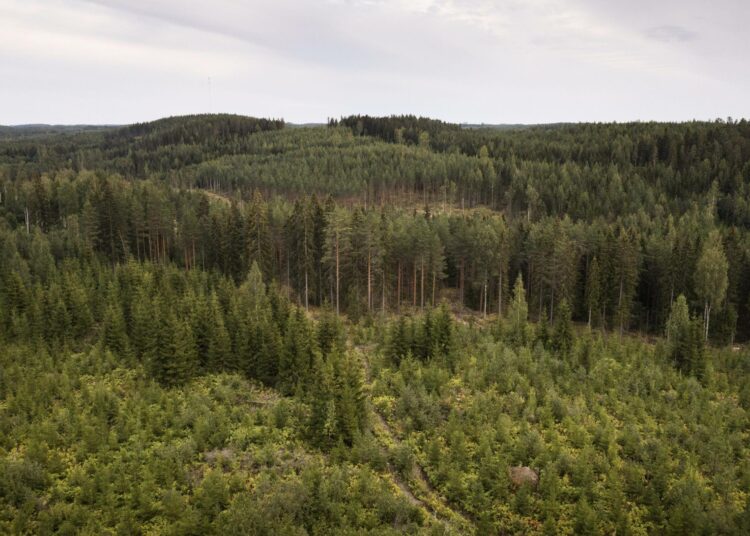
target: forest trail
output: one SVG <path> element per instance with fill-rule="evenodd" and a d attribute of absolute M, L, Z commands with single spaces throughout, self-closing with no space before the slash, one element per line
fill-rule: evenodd
<path fill-rule="evenodd" d="M 466 514 L 453 508 L 428 481 L 424 469 L 418 461 L 414 459 L 411 480 L 406 480 L 393 465 L 389 460 L 387 464 L 387 470 L 394 483 L 410 503 L 421 508 L 429 514 L 432 519 L 444 525 L 451 533 L 460 534 L 473 534 L 476 530 Z M 402 444 L 384 417 L 371 402 L 374 419 L 372 432 L 382 447 L 387 460 L 390 449 Z M 362 364 L 365 375 L 365 381 L 369 386 L 372 381 L 371 369 L 367 353 L 373 349 L 372 345 L 355 345 L 354 349 Z"/>
<path fill-rule="evenodd" d="M 224 204 L 229 205 L 231 204 L 231 199 L 227 195 L 220 193 L 204 188 L 195 188 L 196 191 L 200 191 L 205 194 L 209 198 Z"/>

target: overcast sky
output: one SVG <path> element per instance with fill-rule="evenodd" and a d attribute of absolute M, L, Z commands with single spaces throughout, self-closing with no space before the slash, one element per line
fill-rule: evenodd
<path fill-rule="evenodd" d="M 0 0 L 0 124 L 43 123 L 127 123 L 186 113 L 227 112 L 266 117 L 282 117 L 291 122 L 323 122 L 329 117 L 360 113 L 381 115 L 411 113 L 457 122 L 526 123 L 572 121 L 678 120 L 750 117 L 750 0 L 211 0 Z"/>

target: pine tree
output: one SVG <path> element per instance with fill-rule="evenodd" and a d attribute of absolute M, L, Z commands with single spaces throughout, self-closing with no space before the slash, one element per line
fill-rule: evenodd
<path fill-rule="evenodd" d="M 599 325 L 598 319 L 601 308 L 601 277 L 599 263 L 596 255 L 591 262 L 586 278 L 585 295 L 586 303 L 588 310 L 588 326 L 591 327 Z"/>
<path fill-rule="evenodd" d="M 330 359 L 325 361 L 320 356 L 316 356 L 312 373 L 314 379 L 311 383 L 311 388 L 309 394 L 309 400 L 311 408 L 307 429 L 314 444 L 323 449 L 328 449 L 334 444 L 338 432 L 336 408 L 333 396 L 333 372 Z"/>
<path fill-rule="evenodd" d="M 197 367 L 197 353 L 192 328 L 187 320 L 178 320 L 171 316 L 168 326 L 170 331 L 171 341 L 171 346 L 170 359 L 162 365 L 162 382 L 170 386 L 183 384 L 195 374 Z"/>
<path fill-rule="evenodd" d="M 702 321 L 698 318 L 694 318 L 691 322 L 689 336 L 689 357 L 686 359 L 689 364 L 689 369 L 691 374 L 700 380 L 704 380 L 705 378 L 707 365 L 706 361 L 705 340 L 705 334 L 703 330 Z"/>
<path fill-rule="evenodd" d="M 634 231 L 630 229 L 621 229 L 616 241 L 616 256 L 614 269 L 616 288 L 615 312 L 619 326 L 620 336 L 629 325 L 633 300 L 638 280 L 640 260 L 638 242 Z"/>
<path fill-rule="evenodd" d="M 447 356 L 451 354 L 453 350 L 453 320 L 446 304 L 444 302 L 439 308 L 434 316 L 433 323 L 433 348 L 437 355 Z"/>
<path fill-rule="evenodd" d="M 528 340 L 528 326 L 527 322 L 528 316 L 528 308 L 522 275 L 519 273 L 515 282 L 512 296 L 507 318 L 509 329 L 509 336 L 512 343 L 518 346 L 522 346 L 526 344 Z"/>
<path fill-rule="evenodd" d="M 340 320 L 333 312 L 329 304 L 325 304 L 317 326 L 317 335 L 318 345 L 323 356 L 325 356 L 335 348 L 343 348 L 345 345 L 345 336 L 343 327 Z"/>
<path fill-rule="evenodd" d="M 209 372 L 218 372 L 232 370 L 236 369 L 231 349 L 231 340 L 225 325 L 224 318 L 216 293 L 214 292 L 211 297 L 208 310 L 209 330 L 209 334 L 207 350 L 207 364 Z"/>
<path fill-rule="evenodd" d="M 346 354 L 342 355 L 338 354 L 331 357 L 339 363 L 334 370 L 338 369 L 337 394 L 336 398 L 337 404 L 337 414 L 339 418 L 339 435 L 347 446 L 351 446 L 355 440 L 366 429 L 366 406 L 361 369 L 350 355 Z"/>
<path fill-rule="evenodd" d="M 537 326 L 537 340 L 541 343 L 543 347 L 547 348 L 549 346 L 550 340 L 548 313 L 546 307 L 543 307 Z"/>
<path fill-rule="evenodd" d="M 681 372 L 691 374 L 700 379 L 704 379 L 706 368 L 706 362 L 703 327 L 700 320 L 690 318 L 687 302 L 684 295 L 680 295 L 672 306 L 667 325 L 667 337 L 669 344 L 671 358 L 674 364 Z"/>
<path fill-rule="evenodd" d="M 334 299 L 336 314 L 340 314 L 340 308 L 342 292 L 342 274 L 350 249 L 350 225 L 348 214 L 342 208 L 336 208 L 328 214 L 326 233 L 324 263 L 327 265 L 330 276 Z"/>
<path fill-rule="evenodd" d="M 409 351 L 411 346 L 411 342 L 408 337 L 408 330 L 406 324 L 406 320 L 403 315 L 399 315 L 395 324 L 392 324 L 389 335 L 387 354 L 392 362 L 396 365 L 400 364 L 401 359 L 406 356 Z"/>
<path fill-rule="evenodd" d="M 552 337 L 552 344 L 556 351 L 565 356 L 569 355 L 573 345 L 573 334 L 571 322 L 571 312 L 567 300 L 563 298 L 558 307 L 558 311 L 555 320 L 555 325 Z"/>
<path fill-rule="evenodd" d="M 247 211 L 246 228 L 245 234 L 246 238 L 248 264 L 256 263 L 259 268 L 264 275 L 269 277 L 272 272 L 271 243 L 269 235 L 269 230 L 268 207 L 259 191 L 255 190 Z"/>
<path fill-rule="evenodd" d="M 130 346 L 126 331 L 125 323 L 121 306 L 117 303 L 110 302 L 106 309 L 103 324 L 101 339 L 104 348 L 111 350 L 116 356 L 122 359 L 126 359 L 129 355 L 130 351 Z"/>

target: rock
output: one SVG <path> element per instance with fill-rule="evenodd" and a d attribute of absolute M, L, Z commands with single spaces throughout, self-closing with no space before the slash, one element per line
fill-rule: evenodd
<path fill-rule="evenodd" d="M 529 467 L 525 466 L 519 466 L 515 467 L 510 467 L 508 470 L 509 476 L 513 484 L 517 487 L 527 484 L 535 488 L 537 485 L 539 480 L 539 476 L 537 472 Z"/>

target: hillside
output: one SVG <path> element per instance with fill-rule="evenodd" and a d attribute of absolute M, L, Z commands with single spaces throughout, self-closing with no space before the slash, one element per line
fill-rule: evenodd
<path fill-rule="evenodd" d="M 542 125 L 519 128 L 470 128 L 425 118 L 352 116 L 313 127 L 232 115 L 172 117 L 150 123 L 102 129 L 46 129 L 0 141 L 0 533 L 17 534 L 746 534 L 750 529 L 750 325 L 750 128 L 746 122 Z"/>

